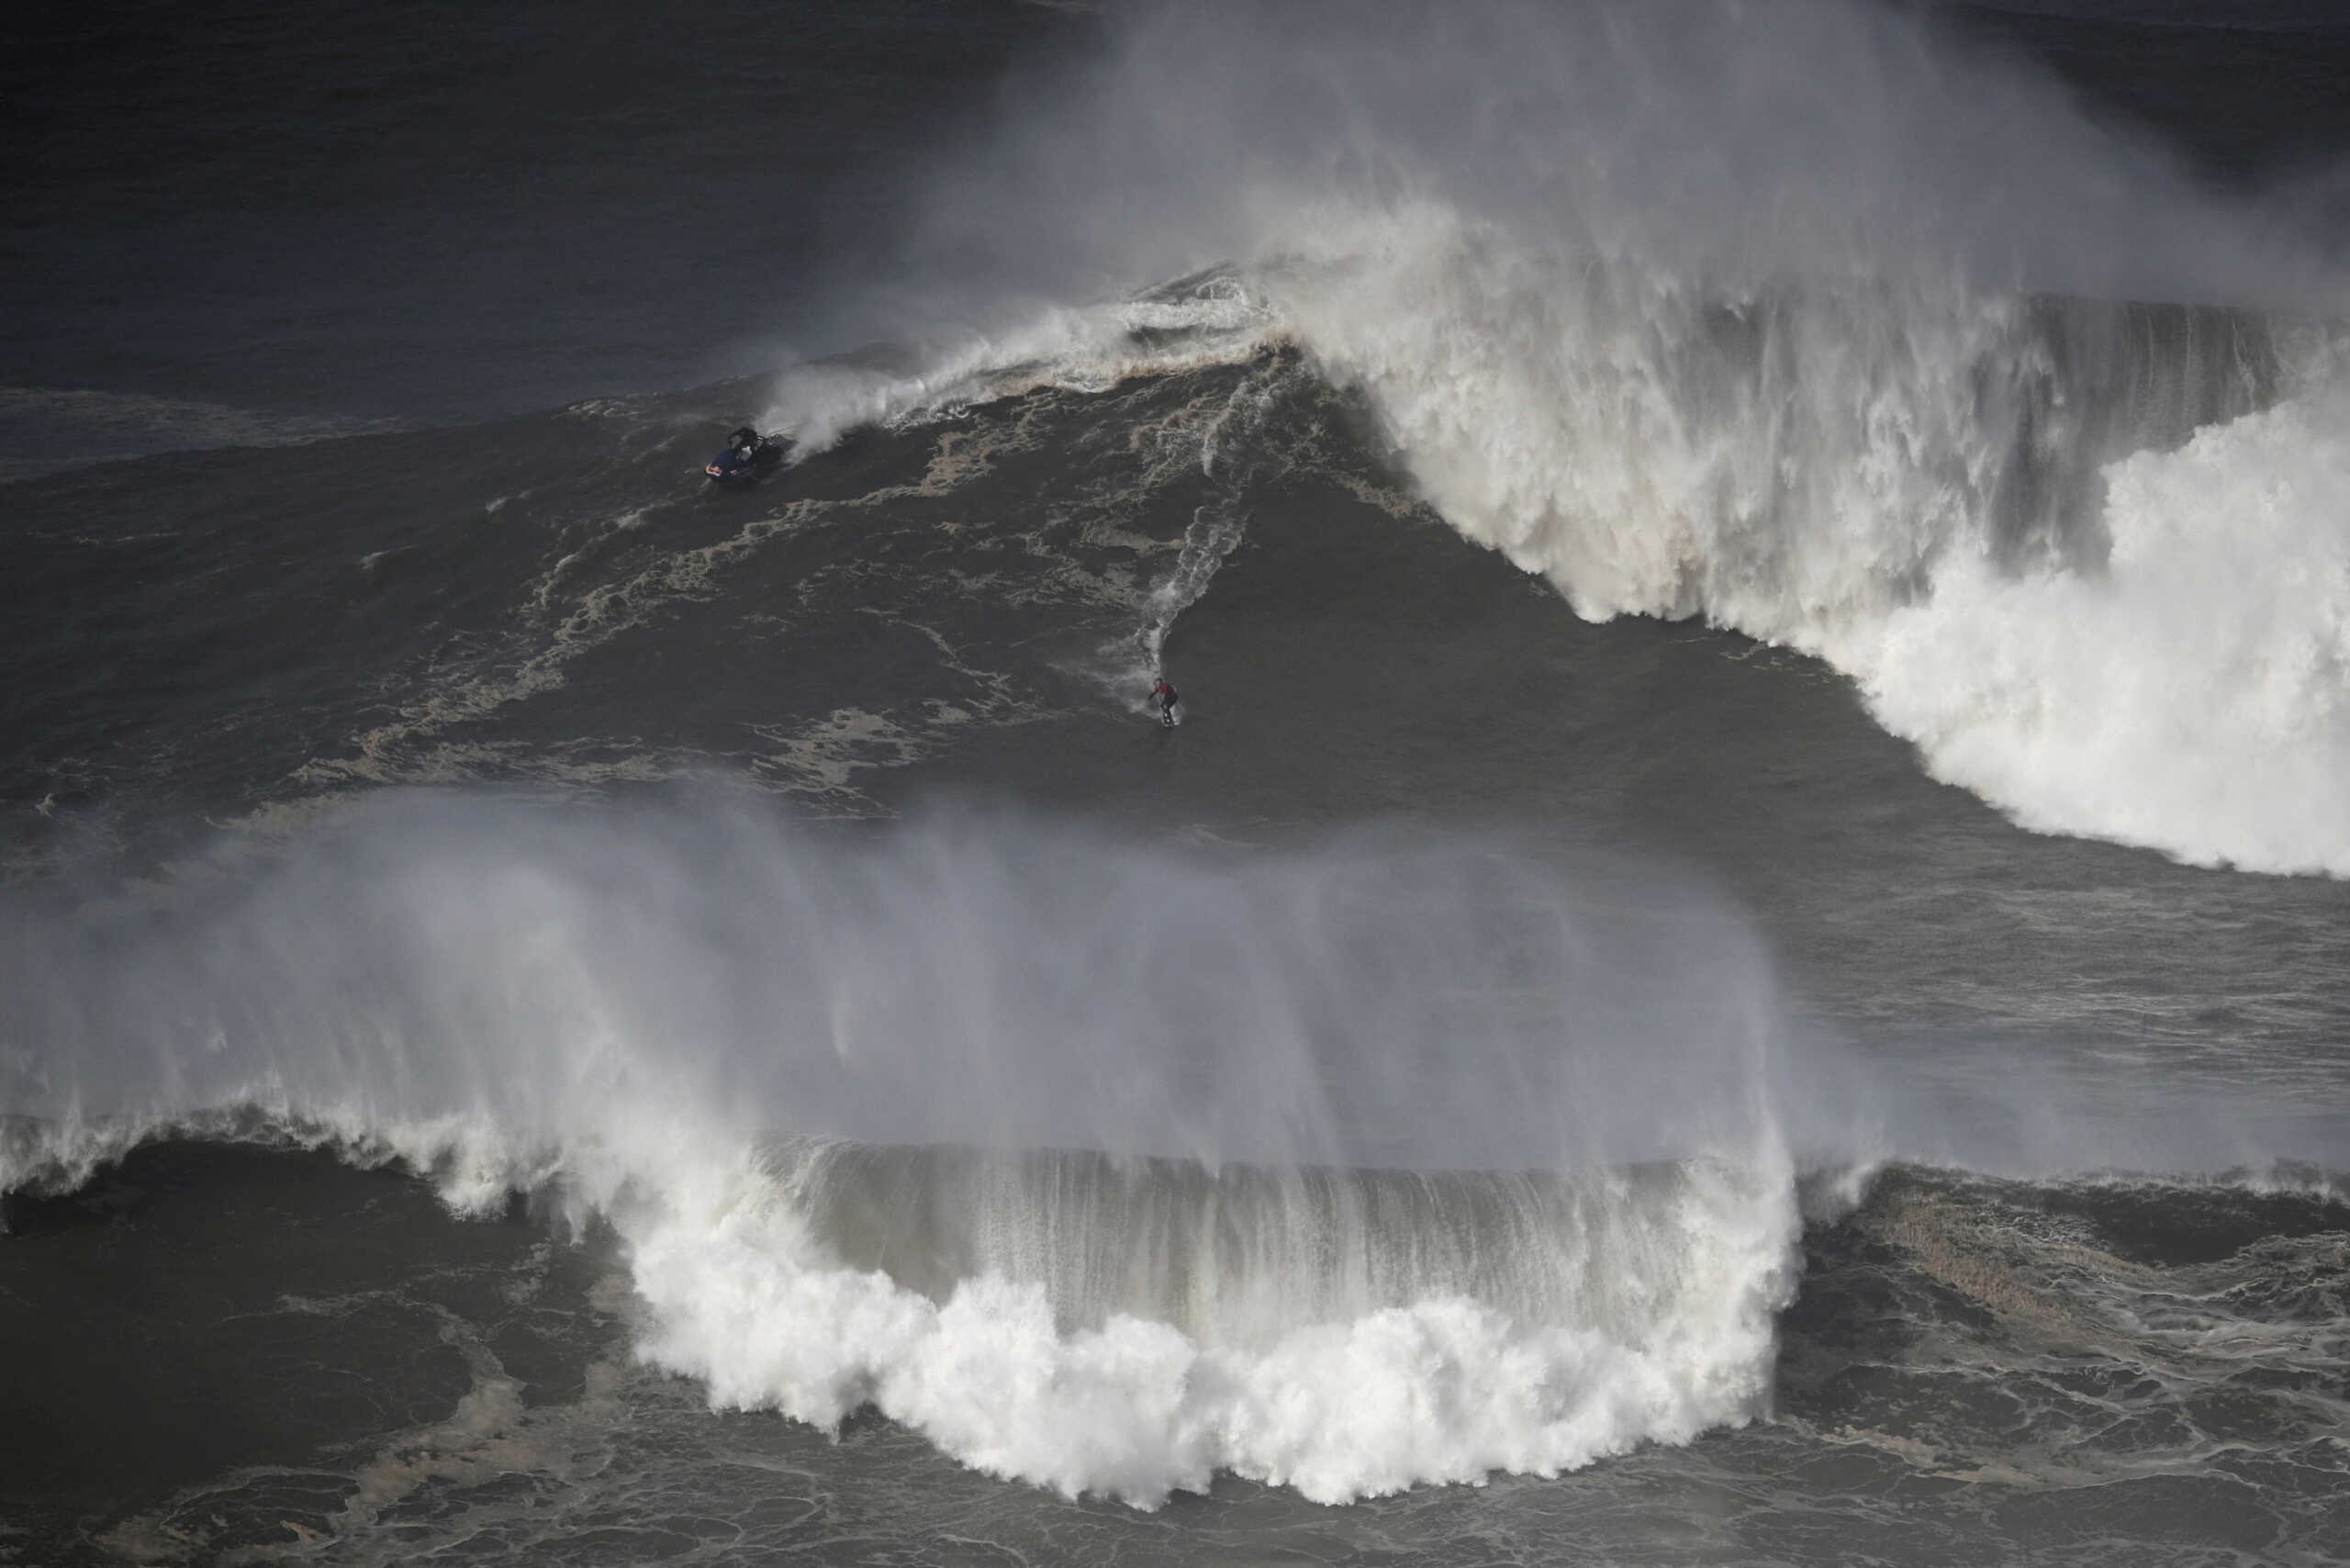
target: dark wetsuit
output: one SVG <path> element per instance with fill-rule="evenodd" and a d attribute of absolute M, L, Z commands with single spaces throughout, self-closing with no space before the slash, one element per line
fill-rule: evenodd
<path fill-rule="evenodd" d="M 1158 706 L 1162 722 L 1171 726 L 1173 720 L 1173 711 L 1180 701 L 1180 696 L 1172 686 L 1162 679 L 1155 685 L 1152 695 Z"/>

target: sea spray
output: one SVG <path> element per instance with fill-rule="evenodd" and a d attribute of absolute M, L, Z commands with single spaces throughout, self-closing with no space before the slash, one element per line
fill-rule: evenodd
<path fill-rule="evenodd" d="M 832 1147 L 786 1150 L 773 1189 L 749 1189 L 727 1210 L 628 1226 L 638 1287 L 655 1311 L 643 1355 L 706 1381 L 714 1405 L 772 1409 L 826 1425 L 868 1402 L 973 1465 L 1012 1477 L 1151 1506 L 1227 1469 L 1337 1503 L 1430 1481 L 1475 1481 L 1496 1470 L 1550 1475 L 1649 1440 L 1684 1441 L 1708 1428 L 1742 1423 L 1767 1407 L 1777 1311 L 1792 1297 L 1797 1213 L 1787 1172 L 1694 1164 L 1560 1176 L 1208 1170 L 1178 1162 L 1121 1168 L 1098 1157 L 967 1156 Z M 845 1260 L 839 1213 L 886 1195 L 853 1188 L 894 1166 L 925 1186 L 929 1205 L 969 1212 L 968 1271 L 914 1257 L 890 1272 Z M 879 1242 L 900 1249 L 918 1227 L 899 1203 Z M 973 1204 L 972 1167 L 1013 1178 Z"/>
<path fill-rule="evenodd" d="M 2350 387 L 2333 383 L 2255 414 L 2207 427 L 2177 451 L 2139 453 L 2110 466 L 2103 517 L 2111 544 L 2102 571 L 2000 574 L 1978 559 L 1956 558 L 1936 574 L 1932 592 L 1891 612 L 1873 643 L 1848 655 L 1875 712 L 1897 733 L 1917 739 L 1934 773 L 2007 806 L 2027 827 L 2160 846 L 2194 863 L 2349 876 L 2350 872 Z"/>
<path fill-rule="evenodd" d="M 2336 579 L 2341 554 L 2327 425 L 2350 278 L 2294 218 L 2211 193 L 2153 147 L 2087 118 L 2053 79 L 1920 17 L 1855 4 L 1689 4 L 1586 8 L 1382 6 L 1362 11 L 1168 6 L 1122 16 L 1086 67 L 1012 95 L 995 131 L 938 170 L 892 297 L 909 319 L 983 323 L 943 365 L 954 398 L 1052 379 L 1084 386 L 1188 354 L 1248 355 L 1282 340 L 1367 401 L 1425 498 L 1461 532 L 1549 578 L 1583 614 L 1696 617 L 1829 658 L 1936 776 L 1967 786 L 2029 827 L 2141 843 L 2198 863 L 2350 875 L 2350 826 L 2327 787 L 2350 748 Z M 1120 325 L 1112 306 L 1035 308 L 1037 298 L 1096 300 L 1224 263 L 1215 323 Z M 2222 538 L 2236 541 L 2219 591 L 2176 618 L 2165 607 Z M 2297 407 L 2160 472 L 2146 463 L 2283 399 Z M 2150 521 L 2201 489 L 2208 536 Z M 2291 492 L 2254 522 L 2217 519 L 2257 508 L 2272 460 Z M 892 396 L 901 412 L 933 395 L 924 379 Z M 2242 678 L 2258 695 L 2241 714 L 2227 683 Z M 926 270 L 924 254 L 956 256 L 951 278 Z"/>
<path fill-rule="evenodd" d="M 2350 875 L 2350 799 L 2338 785 L 2350 758 L 2350 541 L 2335 501 L 2350 474 L 2339 343 L 2332 333 L 2210 311 L 1991 298 L 1957 287 L 1795 286 L 1763 294 L 1715 295 L 1647 265 L 1528 252 L 1423 211 L 1395 222 L 1367 267 L 1354 250 L 1313 274 L 1287 268 L 1281 297 L 1300 337 L 1333 377 L 1365 391 L 1427 497 L 1460 532 L 1549 578 L 1583 616 L 1695 616 L 1822 655 L 1852 677 L 1886 727 L 1917 744 L 1929 771 L 1977 791 L 2029 827 L 2154 846 L 2191 862 Z"/>
<path fill-rule="evenodd" d="M 292 1141 L 409 1165 L 462 1213 L 495 1213 L 518 1190 L 615 1228 L 643 1305 L 641 1353 L 705 1381 L 711 1399 L 828 1424 L 869 1403 L 985 1470 L 1147 1506 L 1229 1469 L 1333 1500 L 1505 1469 L 1550 1473 L 1647 1440 L 1676 1441 L 1765 1409 L 1798 1224 L 1779 1100 L 1803 1083 L 1763 951 L 1733 910 L 1661 867 L 1594 866 L 1589 885 L 1494 842 L 1369 835 L 1271 855 L 1142 846 L 1022 816 L 945 816 L 873 835 L 789 827 L 735 807 L 554 812 L 500 798 L 417 794 L 360 802 L 281 850 L 77 914 L 14 909 L 11 962 L 40 954 L 5 998 L 9 1103 L 64 1130 L 38 1147 L 42 1167 L 68 1172 L 162 1132 Z"/>

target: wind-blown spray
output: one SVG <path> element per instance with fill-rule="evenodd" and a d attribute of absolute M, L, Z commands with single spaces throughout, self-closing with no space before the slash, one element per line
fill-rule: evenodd
<path fill-rule="evenodd" d="M 158 906 L 10 916 L 8 1103 L 39 1121 L 11 1144 L 9 1185 L 74 1181 L 93 1159 L 160 1129 L 330 1142 L 361 1159 L 404 1158 L 461 1208 L 497 1208 L 513 1188 L 543 1188 L 617 1226 L 645 1303 L 644 1355 L 707 1380 L 711 1398 L 830 1423 L 868 1402 L 992 1471 L 1148 1504 L 1229 1468 L 1334 1499 L 1504 1468 L 1550 1473 L 1647 1439 L 1676 1440 L 1764 1409 L 1798 1220 L 1777 1108 L 1787 1042 L 1761 948 L 1732 915 L 1668 877 L 1580 888 L 1500 846 L 1370 839 L 1280 854 L 1175 853 L 1001 816 L 830 836 L 706 811 L 550 814 L 513 802 L 378 798 L 328 824 L 272 869 L 184 879 Z"/>
<path fill-rule="evenodd" d="M 907 271 L 881 295 L 919 336 L 946 319 L 976 323 L 979 341 L 891 407 L 1047 374 L 1085 381 L 1192 353 L 1248 353 L 1274 337 L 1301 342 L 1325 375 L 1361 390 L 1425 496 L 1462 533 L 1546 576 L 1582 615 L 1697 616 L 1829 658 L 1936 775 L 1977 791 L 2029 827 L 2149 844 L 2189 861 L 2350 875 L 2350 546 L 2339 508 L 2340 334 L 2350 283 L 2283 218 L 2208 193 L 2150 148 L 2086 118 L 2044 75 L 1905 12 L 1835 2 L 1765 7 L 1695 3 L 1583 7 L 1165 7 L 1125 14 L 1091 62 L 1015 88 L 996 136 L 938 177 Z M 1231 286 L 1201 292 L 1184 330 L 1114 331 L 1114 308 L 1036 312 L 1035 298 L 1097 299 L 1218 263 L 1258 308 L 1234 313 Z M 798 416 L 814 429 L 838 420 L 819 398 Z M 924 253 L 956 257 L 952 278 L 924 268 Z"/>

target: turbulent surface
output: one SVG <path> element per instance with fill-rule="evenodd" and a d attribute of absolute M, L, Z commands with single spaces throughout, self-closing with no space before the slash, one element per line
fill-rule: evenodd
<path fill-rule="evenodd" d="M 2339 1537 L 2342 1207 L 2322 1177 L 2267 1172 L 2278 1153 L 2338 1163 L 2340 890 L 2196 870 L 2113 847 L 2028 836 L 1915 768 L 1825 668 L 1721 633 L 1578 621 L 1405 496 L 1368 409 L 1280 348 L 1083 389 L 1048 384 L 856 433 L 750 495 L 703 495 L 678 477 L 717 428 L 696 398 L 587 408 L 483 433 L 381 435 L 284 455 L 155 458 L 141 488 L 73 475 L 30 482 L 48 595 L 119 552 L 209 553 L 207 586 L 142 588 L 122 659 L 19 730 L 9 1036 L 80 1040 L 73 1058 L 12 1058 L 16 1182 L 60 1193 L 11 1210 L 23 1331 L 117 1305 L 117 1269 L 251 1271 L 223 1303 L 140 1306 L 166 1346 L 223 1311 L 304 1327 L 311 1372 L 382 1394 L 278 1423 L 262 1414 L 280 1376 L 233 1352 L 208 1387 L 260 1405 L 219 1458 L 120 1446 L 118 1407 L 42 1394 L 82 1438 L 30 1485 L 22 1556 L 400 1558 L 439 1543 L 566 1560 L 588 1543 L 638 1557 L 904 1551 L 942 1532 L 982 1554 L 1263 1551 L 1476 1558 L 1503 1538 L 1668 1562 L 1843 1551 L 1864 1527 L 1899 1561 L 1997 1561 L 2019 1540 L 2087 1562 L 2210 1549 L 2317 1562 Z M 267 1114 L 213 1130 L 404 1159 L 467 1210 L 538 1189 L 548 1220 L 452 1231 L 412 1186 L 345 1188 L 306 1155 L 230 1158 L 169 1143 L 76 1185 L 156 1116 L 252 1099 Z M 312 1282 L 276 1260 L 244 1181 L 317 1195 L 387 1276 Z M 1836 1171 L 1890 1153 L 1989 1169 L 2257 1167 L 2235 1184 L 2035 1185 L 1905 1169 L 1838 1199 Z M 285 669 L 218 612 L 292 566 L 312 658 Z M 1086 808 L 1128 840 L 929 801 L 973 785 Z M 784 1131 L 1146 1151 L 1145 1160 L 766 1141 Z M 437 485 L 357 486 L 330 560 L 300 525 L 320 488 L 376 463 Z M 269 486 L 286 499 L 192 541 L 190 494 Z M 1154 659 L 1183 679 L 1195 722 L 1164 736 L 1134 710 Z M 1467 824 L 1447 848 L 1404 821 L 1351 844 L 1331 825 L 1436 801 Z M 364 792 L 454 781 L 519 786 L 525 799 Z M 409 1407 L 373 1404 L 424 1374 L 364 1369 L 437 1346 Z M 1721 1177 L 1638 1165 L 1695 1148 L 1732 1157 Z M 239 729 L 256 679 L 276 693 L 266 734 Z M 778 834 L 755 799 L 840 823 Z"/>
<path fill-rule="evenodd" d="M 2319 1193 L 2141 1183 L 2019 1187 L 1902 1170 L 1883 1177 L 1861 1208 L 1810 1228 L 1803 1290 L 1784 1321 L 1775 1418 L 1683 1449 L 1650 1448 L 1559 1482 L 1507 1477 L 1320 1510 L 1233 1476 L 1149 1514 L 1005 1485 L 955 1464 L 904 1428 L 857 1416 L 836 1435 L 755 1415 L 708 1412 L 701 1392 L 631 1357 L 632 1306 L 609 1241 L 553 1242 L 528 1221 L 453 1223 L 413 1185 L 299 1155 L 241 1155 L 184 1143 L 145 1149 L 70 1200 L 15 1203 L 0 1308 L 28 1367 L 19 1394 L 48 1437 L 12 1422 L 10 1468 L 42 1495 L 14 1506 L 10 1549 L 25 1562 L 108 1557 L 389 1562 L 451 1549 L 526 1562 L 862 1559 L 1183 1562 L 1220 1551 L 1287 1560 L 1491 1561 L 1496 1553 L 1691 1563 L 1764 1560 L 1998 1563 L 2018 1550 L 2063 1562 L 2326 1561 L 2344 1538 L 2340 1335 L 2311 1330 L 2341 1318 L 2344 1207 Z M 73 1351 L 88 1323 L 122 1336 L 114 1374 L 147 1391 L 140 1405 L 95 1398 Z M 66 1277 L 90 1282 L 68 1343 L 52 1293 Z M 105 1537 L 68 1549 L 56 1531 L 78 1510 L 94 1509 Z M 195 1462 L 173 1435 L 202 1431 Z"/>
<path fill-rule="evenodd" d="M 812 320 L 807 277 L 715 359 L 629 345 L 701 309 L 657 299 L 570 327 L 597 385 L 655 386 L 791 359 L 781 374 L 532 411 L 570 372 L 520 364 L 505 266 L 469 274 L 499 333 L 418 327 L 440 296 L 373 263 L 266 333 L 229 331 L 284 275 L 210 264 L 181 327 L 16 325 L 0 414 L 10 574 L 0 587 L 0 1307 L 12 1417 L 0 1433 L 0 1562 L 1498 1561 L 2323 1563 L 2350 1555 L 2350 552 L 2342 272 L 2324 241 L 2326 28 L 2254 4 L 2215 42 L 2170 20 L 1911 15 L 1825 4 L 1352 12 L 1171 7 L 1093 18 L 784 9 L 807 36 L 788 72 L 599 11 L 559 41 L 630 86 L 562 146 L 387 138 L 315 212 L 329 257 L 416 226 L 409 174 L 446 174 L 467 232 L 518 238 L 492 168 L 562 204 L 607 174 L 658 183 L 675 250 L 610 252 L 522 266 L 562 299 L 668 276 L 744 294 L 826 222 L 862 229 L 824 263 L 843 321 L 902 324 L 897 342 L 801 363 L 764 337 Z M 530 11 L 440 40 L 409 74 L 218 111 L 64 70 L 21 112 L 96 192 L 84 215 L 26 174 L 10 265 L 79 300 L 161 235 L 233 259 L 308 179 L 245 189 L 233 149 L 333 122 L 361 139 L 435 118 L 549 39 Z M 73 138 L 106 107 L 195 115 L 185 195 Z M 738 211 L 745 146 L 934 88 L 921 115 L 775 155 L 775 210 Z M 884 167 L 1024 39 L 1050 41 L 934 167 Z M 326 10 L 310 31 L 246 16 L 221 46 L 319 72 L 361 18 Z M 772 480 L 721 491 L 699 465 L 747 417 L 794 443 Z M 2309 112 L 2147 85 L 2180 62 L 2236 60 Z M 329 398 L 297 344 L 340 349 L 353 382 Z M 2178 157 L 2107 113 L 2170 113 Z M 1164 674 L 1190 717 L 1162 731 L 1143 695 Z M 2024 39 L 2106 110 L 1992 42 Z M 889 230 L 914 259 L 861 287 Z"/>

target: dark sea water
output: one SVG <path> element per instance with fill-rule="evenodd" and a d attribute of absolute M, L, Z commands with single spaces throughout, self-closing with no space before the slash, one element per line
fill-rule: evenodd
<path fill-rule="evenodd" d="M 2326 6 L 2082 3 L 2024 6 L 1075 7 L 1031 6 L 41 8 L 0 22 L 0 1562 L 2303 1563 L 2350 1554 L 2350 28 Z M 790 447 L 756 487 L 711 487 L 701 465 L 746 420 Z"/>

